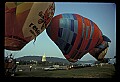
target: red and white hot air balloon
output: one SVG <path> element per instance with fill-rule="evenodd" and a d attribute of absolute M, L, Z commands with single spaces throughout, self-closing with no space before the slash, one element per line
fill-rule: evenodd
<path fill-rule="evenodd" d="M 55 10 L 55 6 L 54 2 L 6 2 L 5 5 L 5 49 L 10 50 L 20 50 L 29 42 L 37 37 L 40 33 L 44 31 L 49 24 L 54 14 Z"/>

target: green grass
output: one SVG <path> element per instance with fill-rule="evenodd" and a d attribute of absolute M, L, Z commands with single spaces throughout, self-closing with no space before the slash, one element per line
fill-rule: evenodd
<path fill-rule="evenodd" d="M 105 66 L 100 67 L 102 66 L 96 67 L 97 66 L 91 67 L 79 68 L 75 69 L 65 70 L 59 70 L 49 71 L 45 71 L 41 69 L 37 68 L 37 69 L 32 69 L 32 71 L 29 71 L 29 70 L 28 66 L 23 66 L 25 67 L 21 66 L 26 69 L 27 70 L 25 70 L 21 72 L 20 71 L 16 72 L 16 76 L 14 77 L 45 77 L 60 78 L 112 78 L 114 76 L 115 70 L 114 66 L 112 65 L 103 65 Z M 36 66 L 32 67 L 34 68 Z"/>

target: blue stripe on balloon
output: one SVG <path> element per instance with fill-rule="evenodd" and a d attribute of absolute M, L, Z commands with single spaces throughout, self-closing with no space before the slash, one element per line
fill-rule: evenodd
<path fill-rule="evenodd" d="M 86 51 L 88 49 L 92 40 L 92 38 L 94 31 L 94 25 L 92 21 L 90 19 L 91 29 L 90 38 L 88 43 L 85 49 Z"/>
<path fill-rule="evenodd" d="M 66 43 L 66 45 L 64 49 L 66 52 L 69 47 L 71 45 L 68 43 Z"/>
<path fill-rule="evenodd" d="M 78 21 L 76 20 L 74 20 L 74 32 L 77 33 L 78 33 Z"/>
<path fill-rule="evenodd" d="M 66 34 L 66 42 L 68 42 L 70 36 L 70 32 L 72 31 L 68 30 Z"/>
<path fill-rule="evenodd" d="M 92 40 L 93 39 L 89 39 L 89 41 L 85 49 L 86 51 L 88 49 Z"/>
<path fill-rule="evenodd" d="M 86 38 L 88 38 L 88 34 L 89 30 L 90 27 L 88 26 L 86 26 Z"/>
<path fill-rule="evenodd" d="M 60 19 L 59 22 L 59 26 L 60 28 L 64 28 L 65 24 L 64 22 L 66 22 L 62 19 Z"/>
<path fill-rule="evenodd" d="M 72 42 L 70 42 L 72 37 L 71 36 L 71 31 L 70 30 L 66 30 L 68 31 L 67 37 L 65 38 L 67 38 L 67 42 L 70 43 Z M 69 40 L 70 40 L 70 41 L 69 42 Z"/>
<path fill-rule="evenodd" d="M 71 30 L 71 20 L 69 19 L 65 19 L 66 21 L 66 28 L 70 30 Z"/>
<path fill-rule="evenodd" d="M 67 42 L 71 44 L 73 35 L 73 32 L 71 31 L 69 31 L 69 36 L 67 37 L 69 37 L 67 41 Z"/>
<path fill-rule="evenodd" d="M 68 28 L 67 23 L 68 25 L 67 20 L 68 19 L 62 19 L 64 20 L 64 24 L 63 28 Z"/>
<path fill-rule="evenodd" d="M 78 51 L 82 43 L 83 39 L 84 38 L 81 38 L 77 48 Z"/>
<path fill-rule="evenodd" d="M 75 32 L 74 31 L 74 20 L 71 20 L 71 31 Z"/>
<path fill-rule="evenodd" d="M 78 34 L 74 33 L 73 36 L 72 40 L 71 45 L 73 45 L 77 35 Z"/>
<path fill-rule="evenodd" d="M 62 32 L 62 37 L 61 38 L 65 41 L 67 41 L 67 39 L 69 35 L 69 32 L 65 27 Z"/>
<path fill-rule="evenodd" d="M 84 23 L 84 17 L 81 16 L 82 20 L 82 23 Z"/>
<path fill-rule="evenodd" d="M 58 37 L 61 37 L 62 35 L 63 28 L 59 28 L 58 33 Z"/>
<path fill-rule="evenodd" d="M 67 54 L 71 51 L 72 47 L 72 45 L 69 45 L 69 47 L 66 51 L 65 53 Z"/>
<path fill-rule="evenodd" d="M 92 21 L 90 19 L 91 28 L 92 26 L 91 30 L 90 39 L 92 38 L 94 31 L 94 25 Z"/>
<path fill-rule="evenodd" d="M 67 53 L 66 52 L 70 46 L 69 42 L 68 44 L 67 42 L 66 45 L 64 48 L 65 54 L 69 54 Z"/>
<path fill-rule="evenodd" d="M 82 39 L 84 36 L 84 30 L 85 26 L 84 19 L 81 15 L 82 19 Z"/>

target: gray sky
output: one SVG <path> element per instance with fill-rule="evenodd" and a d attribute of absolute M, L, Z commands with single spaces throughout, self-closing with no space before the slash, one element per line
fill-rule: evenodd
<path fill-rule="evenodd" d="M 116 4 L 114 3 L 95 3 L 79 2 L 55 2 L 55 12 L 54 16 L 59 15 L 57 14 L 68 13 L 73 13 L 81 15 L 91 20 L 96 23 L 98 27 L 99 27 L 103 34 L 110 38 L 111 41 L 110 46 L 108 50 L 108 52 L 105 57 L 109 57 L 113 58 L 116 54 Z M 61 51 L 60 50 L 56 45 L 48 36 L 46 32 L 46 30 L 44 30 L 37 38 L 35 44 L 33 44 L 33 41 L 35 40 L 30 41 L 22 50 L 18 51 L 13 51 L 5 50 L 5 54 L 8 53 L 12 52 L 15 58 L 26 56 L 41 56 L 45 53 L 47 57 L 54 57 L 65 58 Z M 79 60 L 97 60 L 91 56 L 92 55 L 86 54 Z"/>

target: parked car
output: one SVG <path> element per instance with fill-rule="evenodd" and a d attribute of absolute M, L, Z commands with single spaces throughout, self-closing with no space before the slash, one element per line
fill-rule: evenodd
<path fill-rule="evenodd" d="M 45 71 L 49 71 L 56 70 L 56 68 L 52 66 L 44 68 Z"/>

